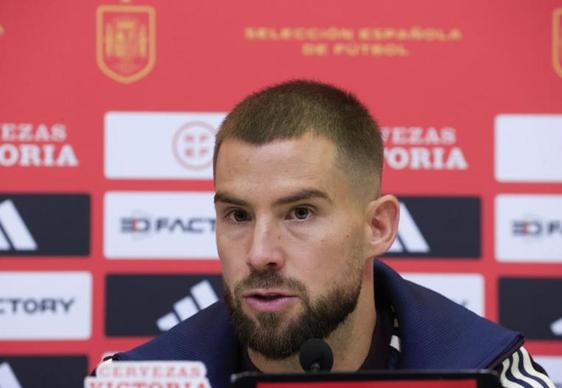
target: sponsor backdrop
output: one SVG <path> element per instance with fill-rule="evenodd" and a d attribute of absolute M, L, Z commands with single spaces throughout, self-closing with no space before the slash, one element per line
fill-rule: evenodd
<path fill-rule="evenodd" d="M 139 0 L 104 0 L 44 2 L 23 1 L 0 2 L 0 353 L 0 384 L 18 382 L 23 386 L 80 386 L 79 380 L 107 352 L 128 349 L 173 326 L 222 297 L 220 267 L 214 242 L 215 221 L 212 203 L 212 156 L 215 133 L 225 115 L 240 98 L 265 85 L 297 77 L 319 79 L 353 90 L 380 122 L 385 146 L 384 192 L 400 196 L 402 215 L 398 239 L 384 259 L 411 279 L 436 290 L 482 315 L 527 334 L 527 346 L 562 384 L 562 353 L 562 5 L 559 0 L 450 2 L 444 0 L 342 1 L 199 2 Z"/>

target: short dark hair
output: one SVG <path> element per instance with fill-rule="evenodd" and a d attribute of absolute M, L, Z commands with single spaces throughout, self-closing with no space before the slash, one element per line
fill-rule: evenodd
<path fill-rule="evenodd" d="M 339 160 L 350 175 L 372 176 L 378 181 L 381 177 L 383 160 L 383 146 L 379 127 L 366 108 L 354 95 L 328 84 L 306 80 L 293 80 L 263 89 L 250 95 L 243 100 L 227 115 L 217 134 L 214 155 L 214 165 L 215 169 L 221 145 L 226 139 L 234 139 L 255 145 L 267 144 L 277 140 L 285 140 L 299 138 L 305 134 L 310 134 L 323 136 L 334 142 L 339 156 Z"/>

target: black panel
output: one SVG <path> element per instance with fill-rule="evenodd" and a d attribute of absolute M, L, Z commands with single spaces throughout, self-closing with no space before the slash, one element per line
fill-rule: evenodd
<path fill-rule="evenodd" d="M 9 220 L 0 219 L 0 232 L 9 242 L 9 249 L 0 249 L 0 256 L 35 256 L 40 255 L 53 256 L 88 256 L 90 251 L 90 196 L 85 194 L 0 194 L 0 207 L 8 201 L 12 202 L 20 218 L 36 243 L 38 248 L 34 250 L 17 249 L 17 245 L 8 231 Z"/>
<path fill-rule="evenodd" d="M 106 324 L 105 331 L 107 336 L 152 336 L 162 332 L 156 324 L 157 320 L 168 313 L 173 312 L 175 303 L 186 296 L 190 296 L 190 288 L 201 282 L 208 279 L 218 299 L 222 298 L 223 283 L 220 275 L 120 275 L 108 275 L 106 279 Z"/>
<path fill-rule="evenodd" d="M 479 197 L 462 197 L 399 197 L 400 202 L 406 207 L 419 231 L 429 246 L 429 252 L 417 251 L 408 246 L 408 238 L 407 231 L 400 230 L 397 238 L 402 246 L 401 252 L 388 252 L 385 257 L 419 257 L 452 258 L 480 258 L 481 254 L 481 201 Z"/>
<path fill-rule="evenodd" d="M 88 361 L 86 356 L 79 355 L 75 356 L 12 356 L 0 355 L 0 365 L 7 363 L 21 386 L 24 388 L 80 388 L 84 386 L 84 379 L 88 372 Z"/>
<path fill-rule="evenodd" d="M 507 327 L 522 332 L 528 339 L 547 340 L 562 340 L 562 278 L 499 278 L 499 319 L 501 324 Z"/>

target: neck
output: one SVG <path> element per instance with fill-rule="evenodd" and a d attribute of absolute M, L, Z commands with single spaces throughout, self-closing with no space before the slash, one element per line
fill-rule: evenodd
<path fill-rule="evenodd" d="M 333 371 L 356 371 L 361 367 L 369 352 L 376 321 L 376 313 L 374 297 L 373 268 L 372 264 L 366 266 L 363 276 L 363 282 L 356 308 L 337 329 L 324 339 L 331 347 L 334 357 Z M 267 373 L 293 373 L 302 371 L 298 357 L 298 353 L 282 360 L 272 360 L 253 350 L 248 348 L 248 355 L 253 364 L 261 371 Z"/>

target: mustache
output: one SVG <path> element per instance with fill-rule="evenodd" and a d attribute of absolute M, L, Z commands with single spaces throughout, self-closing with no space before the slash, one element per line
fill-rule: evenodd
<path fill-rule="evenodd" d="M 262 288 L 266 289 L 271 288 L 281 288 L 294 291 L 301 295 L 306 295 L 306 288 L 304 284 L 298 280 L 284 277 L 275 269 L 272 268 L 259 271 L 253 271 L 243 280 L 236 284 L 234 291 L 235 295 L 240 295 L 245 289 Z"/>

